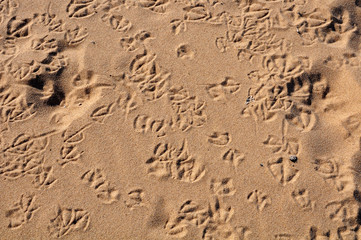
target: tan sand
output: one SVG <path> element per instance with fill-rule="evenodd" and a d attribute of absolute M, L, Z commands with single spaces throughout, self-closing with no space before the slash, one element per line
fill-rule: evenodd
<path fill-rule="evenodd" d="M 88 239 L 93 240 L 161 240 L 166 239 L 203 240 L 337 240 L 361 240 L 361 56 L 359 52 L 361 37 L 361 0 L 58 0 L 0 0 L 0 77 L 0 190 L 0 240 Z"/>

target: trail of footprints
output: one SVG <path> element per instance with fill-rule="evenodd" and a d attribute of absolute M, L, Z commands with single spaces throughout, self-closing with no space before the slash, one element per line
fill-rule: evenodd
<path fill-rule="evenodd" d="M 316 226 L 312 226 L 308 228 L 308 233 L 305 237 L 305 239 L 315 240 L 318 239 L 323 239 L 327 240 L 336 239 L 342 239 L 340 240 L 347 239 L 358 239 L 359 237 L 360 232 L 358 228 L 357 229 L 353 229 L 346 226 L 341 226 L 334 230 L 326 229 L 320 229 L 320 228 Z"/>
<path fill-rule="evenodd" d="M 48 229 L 50 236 L 59 238 L 64 236 L 72 232 L 81 230 L 86 231 L 90 223 L 90 219 L 89 212 L 82 209 L 63 208 L 59 206 L 58 207 L 56 212 L 56 216 L 49 221 Z M 18 202 L 16 202 L 6 211 L 5 216 L 9 220 L 8 229 L 15 229 L 20 228 L 24 224 L 28 223 L 32 219 L 34 215 L 40 208 L 35 202 L 36 198 L 34 194 L 22 194 Z"/>
<path fill-rule="evenodd" d="M 177 57 L 183 59 L 193 59 L 195 54 L 195 51 L 191 49 L 191 47 L 187 44 L 182 44 L 177 47 L 176 52 Z"/>
<path fill-rule="evenodd" d="M 53 171 L 53 167 L 46 164 L 44 154 L 49 142 L 49 138 L 46 134 L 37 136 L 28 134 L 21 134 L 14 138 L 10 145 L 5 147 L 2 151 L 2 160 L 0 166 L 0 173 L 5 179 L 12 180 L 20 178 L 20 177 L 29 176 L 33 177 L 33 183 L 36 188 L 50 188 L 57 180 L 54 176 Z"/>
<path fill-rule="evenodd" d="M 301 188 L 303 189 L 297 189 L 292 191 L 291 196 L 294 201 L 302 210 L 307 211 L 313 211 L 315 207 L 315 201 L 312 201 L 309 195 L 309 191 L 307 189 Z"/>
<path fill-rule="evenodd" d="M 294 181 L 298 178 L 299 174 L 299 170 L 297 168 L 293 167 L 290 160 L 281 157 L 274 159 L 270 160 L 267 162 L 267 166 L 272 175 L 280 184 L 285 185 Z"/>
<path fill-rule="evenodd" d="M 58 206 L 55 217 L 51 219 L 49 224 L 48 229 L 50 236 L 58 238 L 65 236 L 75 231 L 87 231 L 90 224 L 90 216 L 89 212 L 83 209 L 79 208 L 66 208 Z"/>
<path fill-rule="evenodd" d="M 125 206 L 131 210 L 144 206 L 146 206 L 145 197 L 145 192 L 140 188 L 136 188 L 134 189 L 129 191 L 128 193 L 127 200 L 125 200 Z"/>
<path fill-rule="evenodd" d="M 208 137 L 207 141 L 213 145 L 220 147 L 226 146 L 231 140 L 230 135 L 228 132 L 212 132 Z"/>
<path fill-rule="evenodd" d="M 228 146 L 231 142 L 231 135 L 227 132 L 215 131 L 207 135 L 207 142 L 218 148 L 226 148 L 226 150 L 222 152 L 221 160 L 230 165 L 231 165 L 236 171 L 238 167 L 245 159 L 245 154 L 236 148 Z"/>
<path fill-rule="evenodd" d="M 198 181 L 203 178 L 206 172 L 205 166 L 198 160 L 189 153 L 188 143 L 185 139 L 180 147 L 175 146 L 169 143 L 159 143 L 154 147 L 153 156 L 146 160 L 146 163 L 148 167 L 147 172 L 149 175 L 154 176 L 159 179 L 166 179 L 171 178 L 180 181 L 191 183 Z"/>
<path fill-rule="evenodd" d="M 127 35 L 123 37 L 120 38 L 120 44 L 121 48 L 128 52 L 131 52 L 136 51 L 142 48 L 142 47 L 145 48 L 145 44 L 150 40 L 153 39 L 152 35 L 150 32 L 143 30 L 138 32 L 134 35 L 132 37 L 131 35 Z"/>
<path fill-rule="evenodd" d="M 148 50 L 144 49 L 143 53 L 137 54 L 131 62 L 129 66 L 129 71 L 126 75 L 127 80 L 136 86 L 138 91 L 141 95 L 145 101 L 155 101 L 159 99 L 165 95 L 168 89 L 170 73 L 167 72 L 160 67 L 155 60 L 157 55 L 153 53 Z"/>
<path fill-rule="evenodd" d="M 73 133 L 71 133 L 67 130 L 65 130 L 62 134 L 63 140 L 63 144 L 60 150 L 61 159 L 58 159 L 58 163 L 62 166 L 66 165 L 69 163 L 78 161 L 81 157 L 83 153 L 84 152 L 80 151 L 78 145 L 85 139 L 84 130 L 91 126 L 90 125 L 89 123 Z"/>
<path fill-rule="evenodd" d="M 331 220 L 342 222 L 345 226 L 353 227 L 353 228 L 357 226 L 358 224 L 359 205 L 357 201 L 352 197 L 350 197 L 340 200 L 332 201 L 328 203 L 327 203 L 325 208 Z"/>
<path fill-rule="evenodd" d="M 183 16 L 170 22 L 171 30 L 176 36 L 187 30 L 187 25 L 194 23 L 225 24 L 226 30 L 225 35 L 214 39 L 215 47 L 224 53 L 234 46 L 239 61 L 253 62 L 258 58 L 262 63 L 262 67 L 249 73 L 248 77 L 254 84 L 249 90 L 246 105 L 240 115 L 250 117 L 257 121 L 269 122 L 284 113 L 281 135 L 270 135 L 262 142 L 275 156 L 267 161 L 266 165 L 271 177 L 284 187 L 296 182 L 301 173 L 296 163 L 299 158 L 300 140 L 296 137 L 289 137 L 288 125 L 295 127 L 302 132 L 310 132 L 317 123 L 317 117 L 312 108 L 312 99 L 327 97 L 328 82 L 322 77 L 308 74 L 313 62 L 305 56 L 293 56 L 285 52 L 293 46 L 287 41 L 276 37 L 269 29 L 283 29 L 289 25 L 294 26 L 304 45 L 312 45 L 318 42 L 325 45 L 341 42 L 358 28 L 351 23 L 349 10 L 341 7 L 323 17 L 319 9 L 299 12 L 308 1 L 284 1 L 279 12 L 272 12 L 269 7 L 277 2 L 273 0 L 243 5 L 242 1 L 235 1 L 242 13 L 236 16 L 226 12 L 217 13 L 216 8 L 222 1 L 175 1 L 183 5 Z M 137 52 L 129 65 L 128 71 L 120 75 L 116 84 L 117 98 L 114 102 L 94 108 L 89 117 L 95 123 L 102 123 L 119 109 L 127 116 L 139 107 L 137 99 L 141 98 L 143 102 L 151 102 L 166 98 L 172 109 L 171 117 L 157 118 L 143 114 L 136 115 L 133 120 L 133 127 L 136 133 L 151 133 L 164 138 L 169 129 L 185 132 L 192 128 L 204 126 L 208 120 L 205 112 L 206 102 L 199 99 L 182 86 L 170 86 L 171 74 L 156 63 L 157 55 L 146 48 L 147 42 L 153 38 L 151 33 L 145 30 L 132 32 L 133 24 L 117 11 L 121 5 L 141 7 L 156 14 L 164 14 L 171 0 L 120 1 L 70 0 L 65 10 L 70 19 L 98 18 L 106 26 L 120 34 L 120 47 L 126 52 Z M 18 40 L 32 36 L 33 27 L 40 26 L 55 34 L 54 39 L 47 36 L 31 39 L 30 50 L 46 53 L 48 57 L 45 61 L 20 62 L 13 56 L 8 63 L 1 63 L 4 75 L 19 83 L 25 83 L 34 88 L 33 80 L 46 75 L 57 75 L 70 64 L 68 58 L 61 53 L 58 39 L 64 40 L 67 47 L 76 48 L 86 40 L 89 34 L 82 25 L 67 26 L 62 19 L 50 12 L 50 6 L 46 13 L 36 13 L 33 18 L 19 18 L 13 15 L 20 5 L 16 0 L 0 1 L 1 21 L 7 23 L 6 36 L 0 52 L 5 57 L 23 53 Z M 217 239 L 225 236 L 229 239 L 248 239 L 252 232 L 247 226 L 232 226 L 231 219 L 235 210 L 223 203 L 223 198 L 235 196 L 236 191 L 231 178 L 212 179 L 210 181 L 210 190 L 214 198 L 209 201 L 207 206 L 188 200 L 183 203 L 177 212 L 166 221 L 164 229 L 170 237 L 186 237 L 190 224 L 202 230 L 202 239 Z M 54 168 L 46 164 L 44 153 L 50 141 L 51 132 L 39 135 L 21 133 L 9 144 L 2 146 L 0 169 L 0 175 L 9 180 L 31 175 L 35 188 L 48 188 L 58 181 L 54 176 Z M 189 152 L 187 139 L 177 146 L 165 140 L 154 146 L 153 155 L 145 162 L 148 174 L 159 179 L 168 178 L 188 183 L 197 182 L 205 176 L 206 169 L 202 162 Z M 322 231 L 315 226 L 310 227 L 305 239 L 357 239 L 359 204 L 353 196 L 327 202 L 325 209 L 330 219 L 344 225 L 335 230 Z M 24 93 L 15 89 L 11 83 L 7 83 L 1 88 L 0 101 L 0 119 L 1 129 L 8 130 L 14 124 L 36 117 L 35 104 L 28 102 Z M 73 77 L 73 86 L 78 89 L 62 95 L 53 82 L 45 82 L 41 100 L 50 106 L 58 106 L 65 99 L 65 105 L 85 104 L 89 95 L 85 93 L 96 77 L 82 72 Z M 75 231 L 87 231 L 90 225 L 90 212 L 80 208 L 65 208 L 59 206 L 54 216 L 49 222 L 48 230 L 52 237 L 63 237 Z M 339 193 L 349 190 L 352 180 L 350 176 L 344 173 L 343 161 L 332 156 L 317 157 L 312 163 L 316 174 L 327 182 L 331 182 Z M 120 191 L 111 185 L 100 168 L 84 171 L 80 179 L 93 190 L 102 203 L 109 204 L 120 200 Z M 9 229 L 17 229 L 31 220 L 40 207 L 35 204 L 36 198 L 34 194 L 23 194 L 5 213 Z M 64 129 L 58 164 L 63 166 L 80 161 L 83 152 L 78 147 L 85 138 L 84 131 L 92 124 L 88 124 L 74 132 Z M 208 143 L 223 150 L 220 159 L 236 168 L 245 160 L 245 155 L 231 144 L 231 136 L 229 132 L 214 131 L 205 138 Z M 241 84 L 227 76 L 222 82 L 207 85 L 205 89 L 209 97 L 215 101 L 226 101 L 240 91 Z M 313 211 L 316 205 L 311 193 L 305 188 L 293 188 L 289 197 L 303 211 Z M 360 65 L 358 55 L 345 53 L 339 56 L 330 56 L 322 62 L 326 66 L 337 69 L 346 66 L 356 67 Z M 272 204 L 271 194 L 256 189 L 246 195 L 246 200 L 260 212 Z M 124 204 L 132 210 L 145 205 L 145 192 L 141 187 L 128 191 Z M 357 135 L 360 129 L 359 113 L 347 117 L 342 123 L 349 137 Z M 191 45 L 183 44 L 176 47 L 176 57 L 183 59 L 193 59 L 195 54 Z M 274 239 L 294 239 L 291 233 L 274 234 Z M 134 92 L 127 89 L 129 85 L 135 88 Z"/>
<path fill-rule="evenodd" d="M 352 176 L 349 175 L 351 174 L 346 174 L 342 172 L 343 168 L 347 168 L 347 167 L 342 166 L 342 162 L 340 159 L 336 159 L 333 157 L 321 157 L 316 159 L 315 159 L 313 163 L 314 169 L 326 182 L 331 182 L 339 192 L 343 191 L 343 190 L 352 188 L 353 184 L 352 183 Z"/>
<path fill-rule="evenodd" d="M 209 239 L 218 238 L 222 236 L 228 236 L 229 239 L 245 239 L 251 232 L 248 227 L 242 226 L 233 226 L 231 223 L 231 219 L 234 213 L 234 208 L 225 205 L 219 197 L 214 197 L 209 203 L 207 208 L 191 200 L 188 200 L 183 203 L 176 214 L 168 219 L 164 227 L 165 230 L 169 236 L 181 238 L 188 234 L 187 228 L 190 224 L 202 230 L 202 239 Z"/>
<path fill-rule="evenodd" d="M 221 196 L 232 196 L 235 194 L 236 190 L 233 184 L 233 179 L 229 178 L 224 178 L 220 180 L 222 181 L 218 181 L 215 179 L 211 179 L 210 188 L 211 192 L 216 195 Z"/>
<path fill-rule="evenodd" d="M 193 127 L 201 127 L 205 124 L 207 120 L 207 116 L 204 111 L 205 106 L 205 102 L 200 100 L 195 96 L 190 95 L 189 91 L 185 89 L 181 86 L 174 86 L 169 89 L 168 96 L 173 112 L 170 117 L 160 118 L 154 118 L 150 116 L 144 114 L 140 114 L 135 117 L 133 123 L 133 127 L 136 132 L 143 133 L 151 132 L 156 134 L 157 137 L 162 137 L 166 135 L 168 131 L 174 131 L 179 130 L 183 132 L 189 131 Z"/>
<path fill-rule="evenodd" d="M 240 150 L 233 148 L 228 148 L 230 149 L 226 150 L 222 156 L 222 160 L 228 164 L 232 165 L 236 170 L 240 163 L 242 163 L 245 159 L 245 155 Z"/>
<path fill-rule="evenodd" d="M 6 87 L 1 89 L 0 100 L 0 112 L 1 110 L 0 124 L 6 124 L 24 121 L 33 117 L 36 113 L 34 109 L 34 105 L 28 104 L 25 99 L 25 95 L 14 89 L 10 87 Z"/>
<path fill-rule="evenodd" d="M 135 132 L 142 133 L 146 133 L 150 132 L 156 134 L 157 137 L 162 137 L 166 135 L 167 124 L 168 124 L 166 120 L 164 119 L 155 119 L 148 116 L 144 114 L 140 114 L 135 117 L 133 123 L 133 127 L 135 131 Z"/>
<path fill-rule="evenodd" d="M 209 96 L 215 101 L 226 101 L 229 95 L 233 95 L 240 91 L 240 83 L 236 82 L 233 78 L 229 77 L 225 77 L 225 78 L 222 82 L 215 84 L 209 84 L 206 86 L 206 90 Z"/>
<path fill-rule="evenodd" d="M 95 169 L 89 170 L 82 174 L 81 179 L 85 184 L 89 185 L 90 188 L 93 188 L 96 194 L 97 198 L 98 198 L 105 204 L 110 204 L 119 200 L 120 196 L 119 190 L 118 190 L 113 186 L 110 183 L 106 178 L 105 174 L 104 173 L 101 169 L 97 168 Z"/>
<path fill-rule="evenodd" d="M 272 201 L 270 197 L 268 195 L 261 191 L 256 189 L 257 190 L 255 190 L 251 192 L 247 195 L 247 199 L 249 203 L 255 205 L 258 211 L 262 211 L 268 206 L 272 203 Z"/>
<path fill-rule="evenodd" d="M 13 229 L 15 229 L 20 227 L 30 221 L 33 217 L 35 213 L 39 210 L 39 206 L 37 206 L 35 202 L 36 198 L 34 194 L 22 194 L 19 200 L 12 205 L 5 213 L 5 217 L 9 220 L 8 228 Z"/>

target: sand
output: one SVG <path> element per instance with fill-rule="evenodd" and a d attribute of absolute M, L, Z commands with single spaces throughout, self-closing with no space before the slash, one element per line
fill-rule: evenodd
<path fill-rule="evenodd" d="M 0 240 L 81 239 L 160 240 L 167 239 L 202 240 L 281 240 L 361 240 L 361 56 L 359 52 L 361 40 L 361 0 L 81 0 L 0 0 L 0 191 Z"/>

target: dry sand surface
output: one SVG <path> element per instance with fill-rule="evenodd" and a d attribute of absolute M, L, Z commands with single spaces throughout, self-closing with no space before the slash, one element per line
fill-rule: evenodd
<path fill-rule="evenodd" d="M 0 229 L 0 240 L 76 239 L 87 240 L 161 240 L 166 239 L 203 240 L 342 240 L 361 240 L 361 56 L 359 52 L 361 40 L 361 0 L 78 0 L 0 0 Z"/>

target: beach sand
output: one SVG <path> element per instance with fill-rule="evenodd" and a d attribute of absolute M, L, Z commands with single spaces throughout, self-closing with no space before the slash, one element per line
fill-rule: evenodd
<path fill-rule="evenodd" d="M 0 240 L 90 239 L 99 240 L 161 240 L 166 239 L 203 240 L 339 240 L 361 240 L 361 56 L 359 52 L 361 31 L 361 1 L 357 0 L 67 0 L 0 0 L 0 191 Z"/>

